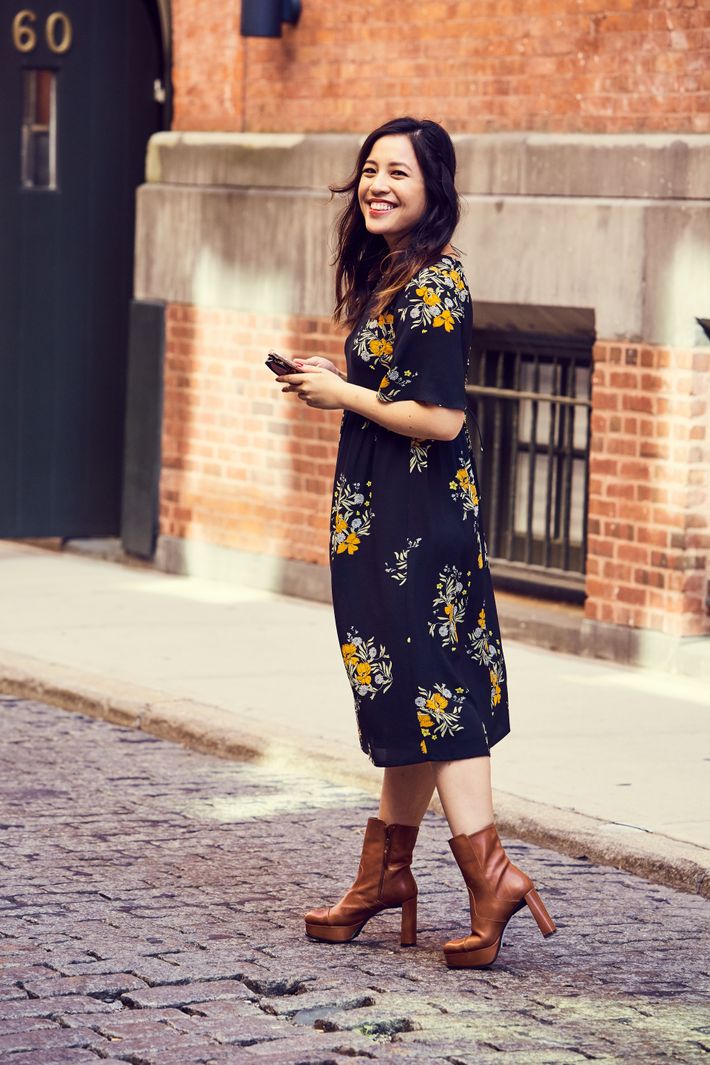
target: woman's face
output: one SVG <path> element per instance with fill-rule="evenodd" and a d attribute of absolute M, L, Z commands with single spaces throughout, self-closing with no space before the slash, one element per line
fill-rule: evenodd
<path fill-rule="evenodd" d="M 407 135 L 386 135 L 375 142 L 362 169 L 358 189 L 358 198 L 368 232 L 383 236 L 390 249 L 407 243 L 407 235 L 421 218 L 426 208 L 426 195 L 424 179 L 411 142 Z"/>

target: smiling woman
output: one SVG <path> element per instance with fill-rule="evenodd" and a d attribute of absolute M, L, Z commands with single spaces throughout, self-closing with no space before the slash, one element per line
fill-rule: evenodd
<path fill-rule="evenodd" d="M 419 825 L 436 786 L 452 832 L 451 846 L 475 904 L 471 934 L 443 946 L 448 966 L 481 967 L 495 961 L 506 921 L 527 902 L 545 935 L 555 930 L 529 878 L 508 861 L 493 822 L 489 749 L 509 732 L 507 680 L 484 533 L 479 516 L 480 487 L 465 419 L 467 369 L 472 333 L 472 303 L 461 260 L 451 241 L 459 217 L 454 146 L 445 130 L 434 122 L 403 118 L 385 124 L 366 137 L 351 181 L 332 190 L 348 197 L 338 225 L 335 318 L 352 326 L 346 341 L 347 376 L 322 357 L 301 360 L 302 372 L 278 377 L 283 389 L 314 408 L 343 409 L 331 513 L 331 576 L 335 616 L 344 665 L 352 688 L 361 748 L 384 773 L 379 816 L 368 821 L 358 879 L 335 907 L 312 910 L 305 917 L 307 934 L 317 940 L 342 943 L 355 937 L 370 918 L 385 908 L 402 908 L 402 944 L 416 942 L 416 886 L 410 868 Z"/>

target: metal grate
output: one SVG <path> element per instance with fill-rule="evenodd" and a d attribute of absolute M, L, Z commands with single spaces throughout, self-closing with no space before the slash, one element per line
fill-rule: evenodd
<path fill-rule="evenodd" d="M 484 529 L 497 581 L 502 587 L 583 602 L 586 554 L 592 357 L 592 340 L 588 337 L 570 337 L 477 330 L 474 335 L 467 390 L 474 420 L 478 423 L 483 451 L 479 459 Z"/>

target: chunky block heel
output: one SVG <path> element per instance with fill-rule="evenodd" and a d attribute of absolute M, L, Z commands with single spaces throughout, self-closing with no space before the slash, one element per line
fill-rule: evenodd
<path fill-rule="evenodd" d="M 527 904 L 533 915 L 542 934 L 546 938 L 555 933 L 557 929 L 554 923 L 536 890 L 533 888 L 524 897 Z"/>
<path fill-rule="evenodd" d="M 402 904 L 401 927 L 401 946 L 405 947 L 410 946 L 415 946 L 417 941 L 417 897 L 415 896 Z"/>

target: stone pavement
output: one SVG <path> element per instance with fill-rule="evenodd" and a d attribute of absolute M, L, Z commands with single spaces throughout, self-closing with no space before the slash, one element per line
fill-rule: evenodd
<path fill-rule="evenodd" d="M 420 894 L 419 946 L 399 948 L 395 913 L 374 918 L 350 946 L 311 943 L 303 934 L 302 913 L 312 904 L 335 900 L 354 877 L 364 824 L 374 805 L 364 793 L 312 777 L 221 760 L 127 728 L 38 703 L 0 698 L 2 725 L 0 756 L 0 913 L 0 1061 L 5 1065 L 53 1065 L 95 1062 L 177 1065 L 265 1062 L 271 1065 L 344 1065 L 348 1062 L 567 1065 L 577 1062 L 701 1062 L 710 1051 L 708 960 L 710 912 L 704 899 L 504 837 L 509 856 L 532 876 L 559 927 L 557 935 L 544 941 L 527 910 L 511 919 L 499 958 L 490 970 L 449 972 L 439 950 L 445 938 L 466 928 L 468 900 L 447 844 L 447 826 L 437 814 L 428 813 L 414 859 Z"/>

